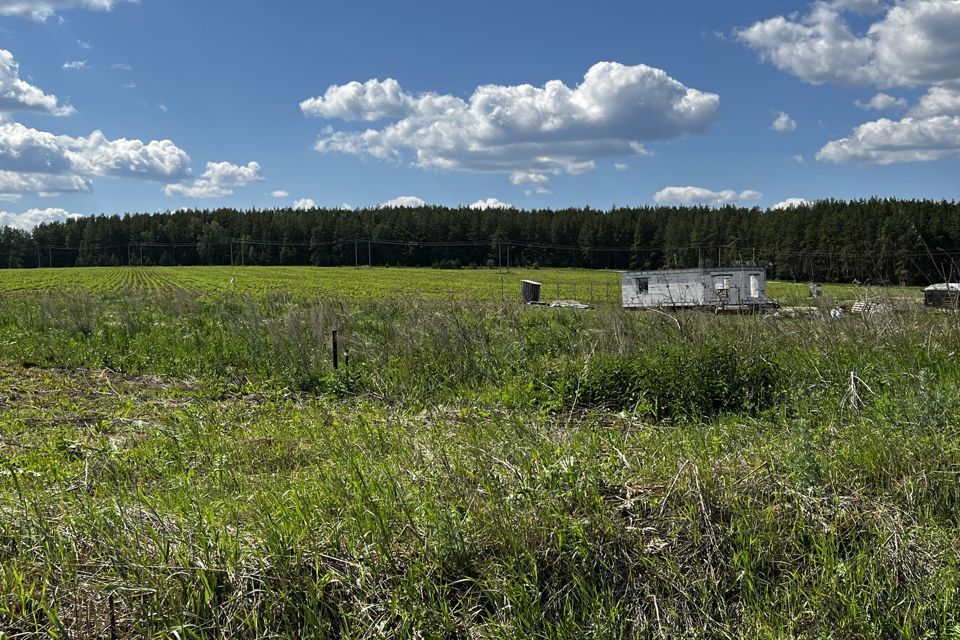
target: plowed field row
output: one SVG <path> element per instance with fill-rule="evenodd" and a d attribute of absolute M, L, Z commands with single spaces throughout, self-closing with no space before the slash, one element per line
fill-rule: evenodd
<path fill-rule="evenodd" d="M 483 301 L 517 300 L 522 279 L 531 279 L 542 283 L 541 298 L 545 300 L 578 300 L 595 304 L 618 304 L 621 297 L 619 272 L 564 269 L 515 269 L 503 272 L 487 269 L 442 270 L 409 268 L 291 267 L 216 267 L 113 267 L 17 270 L 0 270 L 0 292 L 74 290 L 105 294 L 133 291 L 149 292 L 179 289 L 204 294 L 231 292 L 259 296 L 282 292 L 298 297 L 441 299 Z M 913 302 L 920 300 L 920 289 L 916 287 L 888 287 L 881 290 L 845 285 L 826 285 L 824 294 L 837 301 L 892 298 Z M 785 304 L 808 304 L 806 283 L 771 282 L 768 290 L 771 297 Z"/>

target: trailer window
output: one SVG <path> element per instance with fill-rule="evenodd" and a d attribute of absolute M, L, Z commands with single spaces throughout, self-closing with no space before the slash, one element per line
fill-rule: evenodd
<path fill-rule="evenodd" d="M 649 278 L 635 278 L 635 284 L 637 293 L 642 294 L 648 293 L 649 289 Z"/>
<path fill-rule="evenodd" d="M 751 274 L 749 284 L 750 282 L 750 297 L 755 299 L 760 297 L 760 289 L 759 276 L 756 274 Z"/>

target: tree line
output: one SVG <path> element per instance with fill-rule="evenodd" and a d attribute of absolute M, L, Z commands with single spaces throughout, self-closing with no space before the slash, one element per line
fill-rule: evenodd
<path fill-rule="evenodd" d="M 872 199 L 853 201 L 825 200 L 791 209 L 766 211 L 758 208 L 661 207 L 543 210 L 486 209 L 433 207 L 345 210 L 245 210 L 223 209 L 91 216 L 41 224 L 29 232 L 7 227 L 0 231 L 0 267 L 16 268 L 139 265 L 254 265 L 494 267 L 504 266 L 651 269 L 740 264 L 765 265 L 771 278 L 803 281 L 900 283 L 917 284 L 960 278 L 960 202 L 920 200 Z"/>

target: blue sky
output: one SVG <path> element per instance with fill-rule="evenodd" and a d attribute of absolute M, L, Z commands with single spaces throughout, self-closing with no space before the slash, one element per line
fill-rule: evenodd
<path fill-rule="evenodd" d="M 853 0 L 649 3 L 632 1 L 542 2 L 244 2 L 221 0 L 0 0 L 0 223 L 24 226 L 65 216 L 227 206 L 242 208 L 305 205 L 359 207 L 418 199 L 442 205 L 508 203 L 520 208 L 707 203 L 771 207 L 794 199 L 896 197 L 957 199 L 960 170 L 960 0 Z"/>

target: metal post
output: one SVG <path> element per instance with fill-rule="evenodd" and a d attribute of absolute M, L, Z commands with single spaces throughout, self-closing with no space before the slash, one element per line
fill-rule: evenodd
<path fill-rule="evenodd" d="M 333 367 L 335 370 L 338 369 L 339 364 L 338 341 L 338 330 L 334 329 L 336 330 L 332 330 L 332 357 Z"/>
<path fill-rule="evenodd" d="M 116 640 L 117 636 L 117 626 L 115 606 L 115 595 L 112 591 L 109 596 L 109 614 L 110 634 L 111 640 Z"/>

